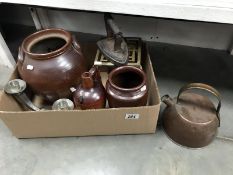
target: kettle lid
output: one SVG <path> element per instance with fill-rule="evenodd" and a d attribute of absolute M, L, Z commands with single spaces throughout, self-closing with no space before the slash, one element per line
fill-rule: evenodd
<path fill-rule="evenodd" d="M 217 119 L 217 115 L 215 106 L 214 105 L 210 100 L 208 97 L 200 95 L 195 93 L 185 92 L 179 97 L 179 100 L 175 106 L 178 113 L 178 114 L 186 120 L 187 120 L 193 123 L 207 123 Z"/>

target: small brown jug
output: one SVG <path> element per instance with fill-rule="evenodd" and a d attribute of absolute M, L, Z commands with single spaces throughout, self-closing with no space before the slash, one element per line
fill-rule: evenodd
<path fill-rule="evenodd" d="M 88 71 L 90 72 L 84 72 L 81 77 L 81 84 L 77 87 L 75 92 L 74 93 L 73 97 L 75 104 L 76 107 L 84 110 L 87 109 L 95 109 L 104 108 L 106 103 L 106 94 L 105 89 L 102 83 L 100 74 L 98 68 L 95 66 L 94 66 Z"/>
<path fill-rule="evenodd" d="M 113 108 L 122 107 L 130 107 L 145 106 L 147 103 L 148 90 L 146 76 L 143 70 L 140 69 L 132 66 L 123 66 L 116 68 L 110 72 L 108 80 L 106 84 L 107 97 L 108 99 L 109 107 Z"/>

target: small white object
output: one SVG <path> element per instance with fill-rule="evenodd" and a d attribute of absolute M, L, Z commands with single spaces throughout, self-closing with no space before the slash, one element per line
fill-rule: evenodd
<path fill-rule="evenodd" d="M 27 65 L 27 69 L 29 70 L 33 70 L 35 68 L 31 65 Z"/>
<path fill-rule="evenodd" d="M 138 114 L 133 113 L 131 114 L 126 114 L 125 119 L 128 120 L 132 120 L 139 119 L 140 115 Z"/>
<path fill-rule="evenodd" d="M 146 85 L 145 85 L 139 90 L 144 91 L 146 90 Z"/>
<path fill-rule="evenodd" d="M 72 93 L 76 91 L 76 88 L 72 87 L 71 86 L 70 90 Z"/>

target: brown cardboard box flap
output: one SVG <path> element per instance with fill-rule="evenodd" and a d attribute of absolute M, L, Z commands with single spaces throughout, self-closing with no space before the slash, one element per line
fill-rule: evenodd
<path fill-rule="evenodd" d="M 111 109 L 109 112 L 105 109 L 99 110 L 77 111 L 51 111 L 16 113 L 14 112 L 6 113 L 2 113 L 1 117 L 9 128 L 10 128 L 16 137 L 24 138 L 37 137 L 45 137 L 72 136 L 103 135 L 126 134 L 153 133 L 155 132 L 155 128 L 157 120 L 157 117 L 150 117 L 152 116 L 156 116 L 159 106 L 153 107 L 148 106 L 144 107 L 127 108 L 115 109 Z M 139 119 L 126 119 L 128 114 L 139 115 Z"/>

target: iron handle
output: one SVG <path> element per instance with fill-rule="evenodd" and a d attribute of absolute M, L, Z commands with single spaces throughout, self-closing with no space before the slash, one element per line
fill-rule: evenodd
<path fill-rule="evenodd" d="M 120 34 L 121 33 L 119 28 L 113 20 L 114 19 L 108 19 L 107 22 L 114 34 L 115 35 Z"/>
<path fill-rule="evenodd" d="M 119 28 L 113 20 L 113 17 L 110 15 L 112 14 L 106 13 L 105 12 L 104 17 L 105 24 L 107 35 L 109 38 L 112 37 L 114 37 L 116 35 L 122 35 L 122 33 L 121 33 Z"/>
<path fill-rule="evenodd" d="M 216 108 L 217 117 L 219 121 L 219 127 L 220 125 L 220 116 L 221 100 L 220 93 L 214 88 L 213 87 L 206 84 L 200 83 L 191 83 L 187 85 L 182 87 L 179 91 L 177 98 L 177 104 L 180 98 L 180 95 L 185 91 L 192 89 L 198 89 L 207 91 L 214 95 L 217 99 L 218 101 L 217 110 Z"/>

